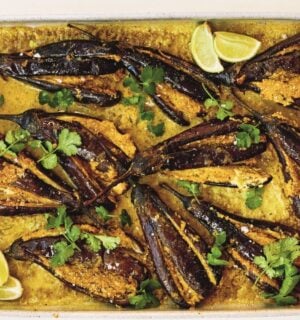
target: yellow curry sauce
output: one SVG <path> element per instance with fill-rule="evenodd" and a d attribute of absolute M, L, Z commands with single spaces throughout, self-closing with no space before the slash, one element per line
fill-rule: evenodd
<path fill-rule="evenodd" d="M 85 295 L 70 289 L 37 264 L 9 259 L 10 273 L 20 280 L 24 288 L 23 296 L 17 301 L 0 302 L 0 309 L 69 310 L 114 310 L 113 306 L 99 302 Z M 273 147 L 269 145 L 268 150 L 256 159 L 258 167 L 273 176 L 273 180 L 265 188 L 262 206 L 255 210 L 248 209 L 245 205 L 245 188 L 236 189 L 215 187 L 203 187 L 203 198 L 231 212 L 244 216 L 281 222 L 299 228 L 300 224 L 289 211 L 289 203 L 282 190 L 282 174 Z M 189 41 L 198 21 L 156 21 L 97 23 L 89 25 L 88 29 L 103 40 L 120 40 L 133 45 L 142 45 L 163 50 L 190 61 Z M 158 138 L 149 133 L 144 122 L 137 123 L 137 111 L 135 107 L 120 104 L 106 108 L 74 104 L 71 109 L 84 112 L 112 122 L 122 133 L 126 133 L 132 139 L 138 150 L 142 150 L 179 132 L 184 129 L 167 118 L 153 104 L 157 122 L 164 121 L 166 128 L 165 134 Z M 260 290 L 254 286 L 241 270 L 232 263 L 225 270 L 223 277 L 216 291 L 202 303 L 202 309 L 250 309 L 263 307 L 265 303 Z M 62 24 L 26 26 L 0 26 L 0 52 L 17 52 L 52 42 L 69 39 L 85 39 L 83 34 Z M 300 32 L 300 21 L 215 20 L 210 22 L 214 30 L 237 32 L 252 36 L 261 41 L 263 50 L 285 38 Z M 11 114 L 20 113 L 33 107 L 52 112 L 51 108 L 39 106 L 38 97 L 39 90 L 15 80 L 0 78 L 0 92 L 5 98 L 5 104 L 0 108 L 0 113 Z M 0 250 L 6 250 L 15 239 L 29 232 L 44 228 L 45 220 L 43 214 L 24 217 L 0 217 Z M 166 175 L 157 174 L 143 178 L 142 181 L 156 188 L 160 181 L 167 179 L 184 179 L 196 181 L 201 175 L 201 169 L 171 172 Z M 189 98 L 173 91 L 170 100 L 176 101 L 176 105 L 191 122 L 191 126 L 203 121 L 195 116 L 200 107 Z M 142 232 L 136 217 L 134 209 L 130 201 L 130 191 L 121 196 L 114 214 L 117 218 L 123 208 L 127 209 L 134 221 L 132 233 L 138 238 L 142 237 Z M 122 76 L 117 74 L 103 77 L 97 81 L 108 88 L 112 85 L 126 92 L 122 86 Z M 284 112 L 295 126 L 299 126 L 300 122 L 294 111 L 275 106 L 275 111 Z M 166 193 L 160 190 L 160 194 L 174 210 L 178 210 L 179 204 Z M 268 106 L 268 110 L 264 110 L 253 94 L 248 94 L 255 107 L 263 111 L 270 111 L 274 106 Z M 0 132 L 4 133 L 13 126 L 11 122 L 0 121 Z M 167 298 L 159 309 L 176 308 Z M 276 90 L 276 86 L 272 82 L 265 94 L 267 98 L 275 94 L 270 87 Z M 165 95 L 172 91 L 165 85 L 158 89 Z M 108 124 L 108 134 L 114 129 Z M 132 147 L 129 147 L 128 153 L 133 153 Z M 91 82 L 96 80 L 91 78 Z"/>

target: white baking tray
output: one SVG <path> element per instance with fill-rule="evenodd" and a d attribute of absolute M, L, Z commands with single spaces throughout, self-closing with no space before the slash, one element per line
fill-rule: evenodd
<path fill-rule="evenodd" d="M 60 21 L 90 21 L 144 19 L 181 19 L 194 18 L 201 20 L 215 18 L 251 18 L 300 19 L 300 0 L 212 0 L 105 0 L 0 0 L 0 23 L 40 23 Z M 146 320 L 150 319 L 183 320 L 206 319 L 214 320 L 233 319 L 258 320 L 262 319 L 277 320 L 283 319 L 290 320 L 300 320 L 300 306 L 295 307 L 242 311 L 220 311 L 184 310 L 160 311 L 151 310 L 135 311 L 126 310 L 83 312 L 38 311 L 0 311 L 0 319 L 18 320 L 23 319 L 47 319 L 90 320 L 95 319 L 112 320 L 116 319 L 129 320 L 141 319 Z"/>

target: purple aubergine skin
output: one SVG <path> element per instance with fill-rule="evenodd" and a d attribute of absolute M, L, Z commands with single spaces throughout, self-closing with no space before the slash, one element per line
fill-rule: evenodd
<path fill-rule="evenodd" d="M 214 287 L 211 283 L 206 272 L 195 254 L 191 249 L 168 219 L 165 214 L 174 215 L 171 211 L 159 197 L 155 191 L 146 185 L 135 184 L 132 191 L 132 202 L 135 207 L 142 226 L 145 237 L 150 247 L 150 251 L 156 268 L 157 273 L 166 290 L 174 301 L 174 302 L 183 307 L 187 307 L 187 303 L 180 294 L 172 278 L 171 273 L 164 261 L 166 253 L 163 253 L 162 246 L 167 246 L 172 260 L 176 268 L 189 286 L 198 293 L 204 296 L 208 295 Z"/>
<path fill-rule="evenodd" d="M 238 131 L 239 126 L 244 122 L 238 117 L 231 120 L 220 121 L 215 119 L 209 122 L 205 122 L 178 134 L 156 145 L 137 154 L 131 164 L 130 171 L 133 176 L 138 176 L 153 173 L 162 170 L 178 170 L 203 167 L 208 166 L 213 166 L 226 165 L 247 159 L 262 153 L 266 150 L 267 142 L 262 142 L 252 145 L 247 149 L 240 149 L 231 142 L 222 144 L 218 143 L 213 144 L 201 145 L 192 144 L 191 142 L 196 142 L 209 137 L 215 137 L 232 133 Z"/>
<path fill-rule="evenodd" d="M 208 202 L 201 200 L 196 201 L 193 197 L 185 196 L 169 186 L 170 185 L 162 184 L 161 187 L 162 187 L 170 192 L 181 201 L 186 210 L 204 226 L 211 234 L 223 232 L 226 232 L 227 242 L 231 248 L 235 249 L 246 259 L 253 263 L 254 257 L 263 255 L 263 247 L 249 238 L 227 218 L 246 224 L 264 229 L 279 230 L 291 236 L 298 234 L 298 231 L 290 227 L 286 226 L 280 224 L 262 220 L 250 219 L 234 215 Z M 272 287 L 267 283 L 257 283 L 262 289 L 268 292 L 276 292 L 277 289 Z M 257 279 L 257 276 L 256 276 L 250 272 L 247 274 L 254 283 Z M 221 218 L 218 214 L 222 215 L 226 218 Z"/>
<path fill-rule="evenodd" d="M 287 48 L 300 44 L 300 33 L 297 34 L 278 43 L 256 56 L 252 59 L 244 63 L 241 67 L 237 65 L 230 66 L 225 71 L 218 74 L 207 74 L 206 77 L 217 84 L 222 84 L 228 86 L 234 86 L 241 89 L 247 89 L 259 92 L 259 88 L 251 83 L 254 81 L 261 81 L 269 77 L 279 68 L 295 73 L 300 73 L 300 52 L 296 50 L 280 55 L 275 55 Z M 300 97 L 293 97 L 295 100 Z"/>
<path fill-rule="evenodd" d="M 59 154 L 60 163 L 72 178 L 79 191 L 81 196 L 84 201 L 88 201 L 92 199 L 96 199 L 98 194 L 103 190 L 103 185 L 99 184 L 99 179 L 92 173 L 87 176 L 85 173 L 88 168 L 87 164 L 89 160 L 95 159 L 101 155 L 105 156 L 110 166 L 120 174 L 124 172 L 129 165 L 129 159 L 123 151 L 103 136 L 99 134 L 95 135 L 89 130 L 76 121 L 70 122 L 64 121 L 57 119 L 54 114 L 48 114 L 40 110 L 32 109 L 19 115 L 9 116 L 0 116 L 2 118 L 6 118 L 19 124 L 24 129 L 28 130 L 33 138 L 43 140 L 48 140 L 53 143 L 57 143 L 58 135 L 60 131 L 64 128 L 77 132 L 81 136 L 82 143 L 79 149 L 78 155 L 74 157 L 65 157 Z M 100 201 L 104 200 L 111 209 L 113 205 L 108 199 L 97 199 Z M 84 167 L 86 170 L 80 170 Z"/>
<path fill-rule="evenodd" d="M 56 272 L 54 268 L 49 265 L 45 265 L 41 259 L 41 257 L 49 259 L 53 256 L 53 245 L 57 242 L 66 239 L 62 236 L 48 236 L 40 238 L 35 238 L 24 241 L 21 239 L 17 239 L 10 247 L 5 254 L 15 259 L 34 262 L 40 265 L 72 289 L 81 292 L 99 300 L 126 306 L 129 304 L 128 299 L 128 293 L 124 292 L 124 296 L 120 299 L 112 297 L 109 299 L 105 299 L 100 295 L 96 295 L 91 292 L 88 287 L 81 286 L 78 284 L 75 285 L 69 282 Z M 115 274 L 129 279 L 131 277 L 135 279 L 138 283 L 149 277 L 149 272 L 146 267 L 133 257 L 129 251 L 123 248 L 118 248 L 112 251 L 108 255 L 105 250 L 101 249 L 96 253 L 87 250 L 81 242 L 77 244 L 81 250 L 77 252 L 72 259 L 76 259 L 76 264 L 80 263 L 84 266 L 85 261 L 93 260 L 93 256 L 101 255 L 103 260 L 103 269 L 113 265 L 114 269 L 111 275 Z M 70 267 L 70 272 L 72 272 L 72 261 L 65 266 Z"/>

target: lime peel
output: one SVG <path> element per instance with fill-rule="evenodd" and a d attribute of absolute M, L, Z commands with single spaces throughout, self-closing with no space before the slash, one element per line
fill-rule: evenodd
<path fill-rule="evenodd" d="M 220 58 L 224 61 L 234 63 L 243 61 L 248 60 L 254 57 L 257 53 L 261 46 L 261 42 L 254 38 L 241 34 L 228 32 L 219 31 L 214 33 L 215 38 L 214 39 L 214 47 L 215 51 L 219 58 Z"/>
<path fill-rule="evenodd" d="M 212 33 L 209 24 L 206 22 L 197 27 L 194 31 L 191 40 L 190 48 L 194 59 L 197 65 L 202 69 L 207 72 L 214 73 L 218 73 L 223 71 L 224 69 L 215 51 L 214 46 L 213 34 Z"/>

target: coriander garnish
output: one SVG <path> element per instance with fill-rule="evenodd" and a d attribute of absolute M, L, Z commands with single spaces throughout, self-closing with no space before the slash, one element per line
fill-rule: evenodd
<path fill-rule="evenodd" d="M 101 219 L 105 222 L 106 222 L 112 218 L 114 216 L 112 215 L 111 215 L 107 209 L 103 206 L 97 206 L 99 207 L 95 207 L 95 212 L 96 210 L 97 215 L 99 215 Z"/>
<path fill-rule="evenodd" d="M 127 225 L 130 227 L 132 225 L 132 221 L 130 216 L 127 211 L 128 210 L 122 209 L 120 217 L 120 223 L 122 227 L 125 227 Z"/>
<path fill-rule="evenodd" d="M 212 96 L 212 95 L 203 83 L 202 82 L 202 87 L 209 97 L 204 102 L 204 106 L 207 108 L 214 107 L 218 107 L 218 112 L 217 110 L 216 118 L 223 121 L 226 118 L 234 115 L 235 114 L 231 111 L 233 107 L 233 102 L 229 100 L 218 100 Z"/>
<path fill-rule="evenodd" d="M 53 247 L 54 251 L 54 254 L 51 259 L 51 264 L 54 268 L 62 265 L 66 263 L 74 255 L 76 250 L 81 251 L 76 242 L 79 240 L 84 240 L 89 249 L 93 252 L 98 252 L 102 246 L 107 250 L 112 250 L 116 248 L 120 243 L 120 237 L 115 237 L 103 235 L 96 235 L 86 232 L 81 231 L 79 227 L 74 224 L 70 216 L 67 215 L 66 208 L 67 207 L 63 206 L 58 208 L 56 216 L 51 216 L 47 215 L 47 223 L 46 228 L 49 229 L 61 227 L 64 227 L 65 230 L 63 235 L 66 239 L 55 243 Z"/>
<path fill-rule="evenodd" d="M 228 261 L 219 258 L 222 256 L 222 246 L 226 241 L 226 232 L 224 231 L 215 234 L 215 241 L 213 246 L 211 249 L 210 253 L 207 254 L 207 260 L 208 264 L 215 266 L 226 266 L 228 263 Z"/>
<path fill-rule="evenodd" d="M 53 108 L 57 108 L 60 110 L 66 111 L 73 103 L 74 102 L 74 98 L 73 94 L 71 90 L 66 88 L 62 88 L 64 89 L 54 92 L 56 93 L 51 93 L 47 91 L 42 90 L 39 94 L 39 103 L 42 105 L 47 104 L 51 107 Z"/>
<path fill-rule="evenodd" d="M 263 196 L 262 198 L 263 192 L 263 187 L 255 187 L 253 188 L 249 188 L 246 194 L 246 198 L 245 203 L 248 208 L 253 210 L 261 206 L 263 201 Z"/>
<path fill-rule="evenodd" d="M 297 268 L 292 264 L 300 255 L 300 249 L 299 240 L 293 237 L 289 237 L 269 244 L 263 247 L 264 256 L 256 256 L 254 259 L 254 263 L 260 267 L 263 271 L 257 279 L 256 283 L 264 273 L 271 278 L 283 278 L 278 294 L 265 294 L 265 298 L 272 298 L 278 305 L 285 305 L 294 304 L 298 301 L 294 296 L 290 295 L 300 280 L 300 275 Z"/>
<path fill-rule="evenodd" d="M 253 125 L 249 124 L 241 124 L 239 127 L 240 131 L 236 135 L 236 142 L 238 147 L 241 148 L 248 148 L 253 144 L 258 144 L 260 140 L 260 129 Z"/>
<path fill-rule="evenodd" d="M 27 143 L 30 136 L 30 133 L 26 130 L 22 129 L 19 129 L 15 130 L 9 130 L 6 134 L 4 140 L 0 140 L 0 157 L 5 156 L 9 156 L 16 157 L 18 152 L 22 151 L 26 146 L 26 142 Z"/>
<path fill-rule="evenodd" d="M 135 296 L 129 297 L 129 303 L 137 309 L 143 309 L 149 307 L 155 307 L 159 305 L 160 303 L 159 299 L 155 297 L 156 296 L 152 293 L 157 289 L 161 289 L 161 285 L 158 280 L 154 279 L 147 279 L 143 281 L 142 281 L 140 285 L 140 287 Z"/>
<path fill-rule="evenodd" d="M 161 68 L 154 68 L 147 66 L 142 70 L 140 78 L 141 80 L 140 82 L 131 76 L 126 77 L 123 82 L 124 86 L 130 88 L 134 95 L 122 98 L 122 103 L 125 105 L 134 105 L 138 107 L 139 113 L 139 120 L 148 121 L 147 128 L 150 132 L 156 136 L 162 136 L 165 131 L 165 126 L 163 122 L 157 123 L 159 124 L 154 124 L 154 120 L 155 116 L 154 112 L 146 109 L 146 105 L 147 95 L 151 95 L 155 94 L 156 84 L 163 82 L 164 78 L 164 70 Z"/>
<path fill-rule="evenodd" d="M 198 197 L 200 194 L 200 184 L 198 183 L 185 180 L 177 180 L 177 185 L 187 190 L 196 200 L 196 201 L 200 201 L 198 199 Z"/>
<path fill-rule="evenodd" d="M 38 160 L 42 165 L 46 169 L 51 169 L 55 168 L 58 163 L 58 159 L 57 152 L 60 152 L 68 156 L 72 156 L 77 154 L 78 148 L 81 144 L 81 138 L 79 134 L 75 132 L 72 132 L 67 129 L 63 129 L 58 136 L 58 141 L 57 145 L 53 144 L 49 141 L 39 142 L 39 140 L 35 140 L 29 144 L 32 147 L 41 147 L 45 153 L 43 157 Z"/>

